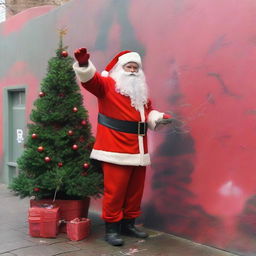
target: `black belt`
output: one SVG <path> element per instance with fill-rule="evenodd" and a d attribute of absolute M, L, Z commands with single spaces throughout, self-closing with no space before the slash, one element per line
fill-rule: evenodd
<path fill-rule="evenodd" d="M 136 134 L 144 136 L 146 135 L 148 126 L 147 123 L 143 122 L 137 122 L 121 120 L 111 118 L 99 113 L 98 116 L 98 123 L 112 129 L 122 132 Z"/>

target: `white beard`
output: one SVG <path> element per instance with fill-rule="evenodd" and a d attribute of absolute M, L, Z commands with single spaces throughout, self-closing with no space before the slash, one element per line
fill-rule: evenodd
<path fill-rule="evenodd" d="M 116 91 L 122 95 L 130 97 L 131 101 L 131 106 L 132 106 L 137 110 L 141 109 L 143 106 L 147 104 L 148 98 L 148 93 L 147 84 L 145 78 L 144 72 L 140 69 L 137 73 L 127 72 L 119 65 L 117 65 L 110 74 L 110 78 L 111 76 L 116 82 Z"/>

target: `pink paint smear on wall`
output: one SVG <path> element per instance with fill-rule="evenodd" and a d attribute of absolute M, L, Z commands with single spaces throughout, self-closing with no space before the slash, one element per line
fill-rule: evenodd
<path fill-rule="evenodd" d="M 16 15 L 11 17 L 4 22 L 3 25 L 3 29 L 2 34 L 4 35 L 8 35 L 14 32 L 16 32 L 22 29 L 27 23 L 27 22 L 31 21 L 31 19 L 38 17 L 47 13 L 53 9 L 55 8 L 55 6 L 45 5 L 47 6 L 36 7 L 28 9 Z"/>

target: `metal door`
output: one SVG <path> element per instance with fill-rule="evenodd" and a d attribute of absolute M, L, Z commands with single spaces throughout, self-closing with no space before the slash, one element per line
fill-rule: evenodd
<path fill-rule="evenodd" d="M 24 143 L 25 121 L 25 89 L 21 90 L 8 90 L 8 120 L 7 124 L 8 134 L 8 153 L 7 170 L 8 184 L 12 178 L 18 174 L 17 161 L 24 149 Z"/>

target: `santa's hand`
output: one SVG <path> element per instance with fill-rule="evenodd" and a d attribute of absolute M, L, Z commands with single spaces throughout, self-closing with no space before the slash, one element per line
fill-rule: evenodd
<path fill-rule="evenodd" d="M 165 126 L 167 125 L 168 128 L 168 124 L 171 125 L 172 125 L 174 119 L 172 118 L 165 118 L 164 120 L 164 117 L 160 119 L 155 122 L 155 126 L 154 130 L 156 131 L 160 130 Z"/>
<path fill-rule="evenodd" d="M 85 48 L 81 48 L 77 49 L 74 53 L 74 55 L 76 59 L 77 60 L 80 67 L 84 67 L 88 66 L 88 61 L 90 57 L 90 55 L 91 54 L 87 53 L 87 49 Z"/>
<path fill-rule="evenodd" d="M 172 116 L 170 115 L 165 113 L 164 112 L 163 117 L 156 121 L 156 126 L 168 124 L 172 123 L 174 119 L 170 117 Z"/>
<path fill-rule="evenodd" d="M 166 125 L 164 124 L 169 124 L 173 122 L 174 119 L 172 118 L 165 118 L 161 119 L 157 121 L 156 120 L 156 125 L 162 124 Z"/>

